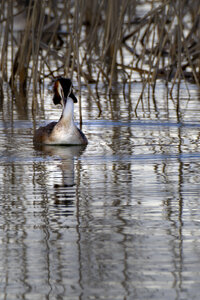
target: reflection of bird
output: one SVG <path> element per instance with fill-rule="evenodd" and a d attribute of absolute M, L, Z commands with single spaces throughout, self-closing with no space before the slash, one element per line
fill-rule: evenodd
<path fill-rule="evenodd" d="M 52 198 L 54 207 L 57 210 L 54 210 L 54 216 L 59 216 L 61 215 L 66 216 L 74 214 L 74 208 L 76 197 L 77 190 L 75 176 L 75 160 L 82 155 L 85 150 L 87 146 L 85 145 L 79 145 L 71 147 L 67 147 L 50 145 L 44 145 L 38 144 L 34 146 L 36 150 L 41 151 L 48 156 L 52 156 L 57 158 L 55 166 L 56 168 L 52 169 L 52 166 L 50 166 L 51 170 L 50 174 L 51 178 L 49 178 L 50 182 L 53 180 L 53 190 L 54 192 L 51 198 Z M 78 172 L 78 168 L 76 168 L 76 172 Z M 59 156 L 60 160 L 57 160 Z M 78 183 L 79 186 L 79 180 Z"/>
<path fill-rule="evenodd" d="M 70 79 L 63 78 L 59 78 L 54 85 L 54 95 L 53 100 L 54 104 L 61 104 L 63 108 L 62 114 L 58 122 L 50 122 L 47 126 L 41 127 L 37 129 L 34 135 L 34 143 L 46 144 L 55 145 L 86 145 L 88 142 L 86 137 L 81 130 L 76 127 L 73 117 L 74 113 L 74 103 L 76 103 L 77 99 L 73 93 L 72 88 L 72 83 Z"/>
<path fill-rule="evenodd" d="M 86 149 L 86 145 L 77 145 L 72 147 L 68 147 L 49 145 L 36 144 L 35 147 L 36 150 L 41 151 L 48 156 L 57 157 L 61 158 L 61 163 L 59 164 L 59 168 L 62 172 L 61 181 L 59 176 L 54 176 L 55 174 L 58 170 L 58 168 L 54 169 L 52 173 L 51 173 L 55 181 L 55 180 L 59 180 L 60 181 L 54 183 L 54 187 L 58 188 L 59 187 L 72 187 L 75 185 L 74 180 L 74 159 L 80 157 Z"/>

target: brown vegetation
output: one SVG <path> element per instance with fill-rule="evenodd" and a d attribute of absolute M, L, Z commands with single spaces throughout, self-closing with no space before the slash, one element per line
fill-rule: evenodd
<path fill-rule="evenodd" d="M 83 80 L 87 87 L 90 95 L 94 100 L 101 112 L 101 105 L 90 87 L 90 83 L 95 83 L 97 91 L 100 82 L 107 84 L 111 90 L 113 82 L 119 81 L 124 82 L 131 82 L 138 76 L 144 84 L 141 95 L 136 104 L 136 110 L 142 96 L 144 89 L 148 85 L 155 89 L 157 79 L 163 79 L 167 85 L 170 81 L 172 91 L 174 84 L 188 81 L 200 85 L 200 0 L 166 0 L 162 1 L 156 0 L 143 1 L 129 0 L 67 0 L 60 1 L 46 0 L 37 1 L 29 0 L 8 1 L 2 0 L 0 10 L 0 36 L 1 56 L 0 67 L 2 79 L 10 83 L 14 87 L 23 91 L 31 84 L 35 94 L 39 85 L 46 78 L 54 78 L 59 75 L 64 75 L 70 77 L 76 76 L 79 84 Z M 33 110 L 36 104 L 33 100 Z"/>

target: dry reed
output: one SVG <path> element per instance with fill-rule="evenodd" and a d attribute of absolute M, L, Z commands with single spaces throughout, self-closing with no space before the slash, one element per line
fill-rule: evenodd
<path fill-rule="evenodd" d="M 143 105 L 142 99 L 146 86 L 151 86 L 154 92 L 158 78 L 164 80 L 166 84 L 170 83 L 170 92 L 172 93 L 175 83 L 185 82 L 186 86 L 188 81 L 200 85 L 200 4 L 199 0 L 180 0 L 148 1 L 145 15 L 138 14 L 143 4 L 135 0 L 111 0 L 107 1 L 79 0 L 60 1 L 46 0 L 37 1 L 31 0 L 27 1 L 19 0 L 14 2 L 2 0 L 0 5 L 0 35 L 1 57 L 0 69 L 2 80 L 10 82 L 11 86 L 25 93 L 27 88 L 31 86 L 36 96 L 38 87 L 47 77 L 54 78 L 60 75 L 77 77 L 79 92 L 82 80 L 88 89 L 90 96 L 94 99 L 100 113 L 101 111 L 101 103 L 90 87 L 90 83 L 95 83 L 98 91 L 99 82 L 102 82 L 111 89 L 114 82 L 130 82 L 139 77 L 143 84 L 140 96 L 135 103 L 135 113 L 139 105 Z M 33 111 L 36 107 L 37 103 L 34 97 L 32 105 Z M 80 115 L 80 121 L 82 124 L 81 100 L 79 109 Z"/>

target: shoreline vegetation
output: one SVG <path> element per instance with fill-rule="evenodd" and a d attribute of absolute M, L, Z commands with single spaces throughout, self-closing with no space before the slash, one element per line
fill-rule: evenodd
<path fill-rule="evenodd" d="M 1 49 L 0 70 L 0 88 L 1 94 L 3 82 L 9 83 L 12 89 L 25 94 L 31 85 L 33 92 L 32 110 L 36 110 L 37 104 L 36 95 L 40 86 L 47 78 L 54 79 L 60 75 L 73 78 L 78 82 L 79 92 L 82 81 L 90 96 L 95 102 L 101 115 L 101 102 L 93 91 L 98 92 L 100 82 L 108 85 L 108 94 L 112 91 L 113 84 L 120 81 L 124 84 L 132 82 L 136 79 L 143 83 L 141 93 L 135 104 L 135 113 L 141 101 L 146 87 L 151 87 L 152 93 L 154 93 L 157 81 L 162 79 L 168 88 L 171 95 L 174 87 L 184 82 L 189 93 L 187 86 L 188 82 L 200 85 L 200 0 L 166 0 L 162 1 L 156 0 L 143 1 L 129 0 L 111 0 L 107 1 L 79 0 L 64 1 L 44 0 L 39 1 L 27 0 L 8 1 L 2 0 L 0 6 L 0 45 Z M 81 100 L 79 109 L 81 117 Z M 92 83 L 96 89 L 90 87 Z"/>

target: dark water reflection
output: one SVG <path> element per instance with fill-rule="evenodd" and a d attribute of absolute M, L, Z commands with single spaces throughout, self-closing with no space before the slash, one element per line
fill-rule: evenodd
<path fill-rule="evenodd" d="M 199 104 L 197 97 L 196 106 L 186 117 L 185 121 L 177 123 L 176 120 L 139 119 L 125 119 L 109 121 L 102 119 L 97 121 L 91 118 L 85 118 L 84 130 L 89 138 L 90 143 L 85 149 L 81 147 L 46 147 L 38 150 L 32 146 L 32 122 L 15 118 L 11 121 L 4 119 L 2 110 L 0 121 L 0 186 L 1 190 L 0 215 L 0 299 L 198 299 L 200 290 L 200 219 L 199 215 L 200 199 L 200 185 L 199 172 L 200 164 L 199 133 L 200 125 L 195 116 Z"/>

